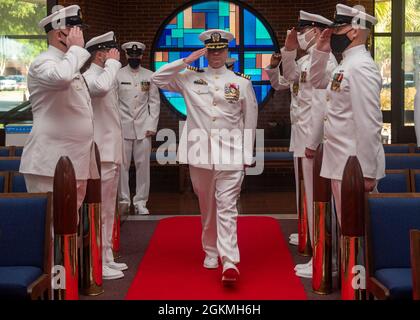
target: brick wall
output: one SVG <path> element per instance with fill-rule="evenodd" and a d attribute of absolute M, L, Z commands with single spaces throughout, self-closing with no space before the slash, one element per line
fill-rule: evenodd
<path fill-rule="evenodd" d="M 67 5 L 74 4 L 80 4 L 85 19 L 90 28 L 87 32 L 87 39 L 99 34 L 112 30 L 116 32 L 117 37 L 120 43 L 135 40 L 145 43 L 147 47 L 144 57 L 143 66 L 150 68 L 150 51 L 155 35 L 163 21 L 175 10 L 189 1 L 175 0 L 158 1 L 154 0 L 122 0 L 118 1 L 90 0 L 59 0 L 59 4 Z M 244 2 L 259 12 L 267 21 L 275 32 L 280 45 L 284 43 L 286 31 L 289 27 L 295 24 L 300 9 L 323 15 L 331 19 L 333 15 L 337 1 L 325 0 L 318 1 L 300 0 L 249 0 Z M 290 94 L 286 92 L 275 92 L 259 115 L 258 127 L 265 129 L 266 138 L 288 138 L 290 127 L 289 114 Z M 170 110 L 168 106 L 162 103 L 159 128 L 171 128 L 177 131 L 179 118 Z M 373 0 L 365 0 L 361 1 L 347 0 L 349 1 L 338 1 L 350 5 L 363 4 L 369 13 L 373 12 Z"/>

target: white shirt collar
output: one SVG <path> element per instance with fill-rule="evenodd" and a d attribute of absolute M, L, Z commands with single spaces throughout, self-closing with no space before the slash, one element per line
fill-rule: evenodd
<path fill-rule="evenodd" d="M 213 68 L 209 65 L 207 69 L 207 70 L 209 74 L 213 74 L 220 75 L 226 73 L 227 69 L 225 65 L 221 66 L 223 67 L 217 68 L 218 69 Z"/>
<path fill-rule="evenodd" d="M 353 55 L 362 53 L 367 52 L 366 48 L 364 44 L 362 44 L 348 49 L 343 52 L 343 58 L 347 58 Z"/>
<path fill-rule="evenodd" d="M 48 50 L 53 54 L 59 57 L 63 57 L 65 54 L 64 52 L 57 48 L 51 45 L 49 45 Z"/>
<path fill-rule="evenodd" d="M 95 63 L 92 62 L 90 68 L 91 68 L 96 71 L 102 71 L 104 68 L 100 66 Z"/>

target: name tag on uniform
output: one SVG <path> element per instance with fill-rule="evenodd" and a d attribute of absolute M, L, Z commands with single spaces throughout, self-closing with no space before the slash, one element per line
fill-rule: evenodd
<path fill-rule="evenodd" d="M 197 79 L 199 80 L 195 80 L 194 83 L 194 84 L 201 85 L 208 85 L 208 84 L 205 80 L 201 79 Z"/>
<path fill-rule="evenodd" d="M 150 90 L 150 82 L 148 81 L 142 81 L 141 84 L 141 90 L 142 92 L 146 92 Z"/>
<path fill-rule="evenodd" d="M 239 88 L 239 84 L 233 83 L 226 83 L 225 86 L 224 90 L 225 98 L 229 103 L 235 103 L 239 100 L 240 92 Z"/>
<path fill-rule="evenodd" d="M 302 83 L 306 83 L 307 81 L 307 71 L 302 71 L 300 75 L 300 82 Z"/>
<path fill-rule="evenodd" d="M 344 77 L 344 76 L 343 72 L 339 72 L 334 74 L 333 79 L 331 83 L 331 90 L 334 91 L 339 92 L 340 90 L 341 84 Z"/>
<path fill-rule="evenodd" d="M 130 85 L 133 83 L 129 82 L 121 82 L 121 85 Z"/>
<path fill-rule="evenodd" d="M 294 95 L 296 96 L 298 95 L 299 87 L 299 83 L 295 83 L 293 84 L 293 88 L 292 90 Z"/>
<path fill-rule="evenodd" d="M 75 89 L 78 90 L 82 90 L 83 88 L 81 80 L 81 78 L 78 74 L 73 80 L 75 84 Z"/>

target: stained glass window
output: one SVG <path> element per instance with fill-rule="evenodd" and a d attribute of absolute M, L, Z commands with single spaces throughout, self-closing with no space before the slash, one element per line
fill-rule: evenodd
<path fill-rule="evenodd" d="M 153 65 L 155 71 L 167 63 L 186 57 L 192 52 L 203 47 L 202 43 L 198 38 L 199 34 L 208 29 L 221 29 L 232 32 L 236 38 L 229 45 L 229 56 L 236 59 L 234 71 L 246 74 L 251 77 L 258 102 L 263 105 L 271 89 L 268 77 L 264 70 L 270 61 L 271 54 L 277 50 L 278 46 L 270 27 L 256 12 L 238 1 L 197 1 L 196 3 L 176 13 L 167 20 L 160 30 L 154 44 Z M 163 94 L 173 108 L 182 116 L 186 116 L 186 106 L 183 97 L 179 94 L 163 90 Z M 203 57 L 194 62 L 194 66 L 202 68 L 207 67 L 207 60 Z"/>

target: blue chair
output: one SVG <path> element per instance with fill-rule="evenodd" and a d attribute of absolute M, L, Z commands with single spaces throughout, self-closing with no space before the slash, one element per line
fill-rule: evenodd
<path fill-rule="evenodd" d="M 411 191 L 410 178 L 410 170 L 386 170 L 386 176 L 378 182 L 378 191 L 381 193 L 402 193 Z"/>
<path fill-rule="evenodd" d="M 14 152 L 14 156 L 17 157 L 21 157 L 23 152 L 23 147 L 21 146 L 16 146 Z"/>
<path fill-rule="evenodd" d="M 420 169 L 420 154 L 388 154 L 385 156 L 385 160 L 386 166 L 384 167 L 388 170 L 401 169 Z"/>
<path fill-rule="evenodd" d="M 414 151 L 415 145 L 413 144 L 385 144 L 383 145 L 384 149 L 384 152 L 387 154 L 392 154 L 399 153 L 397 154 L 408 153 L 413 153 Z"/>
<path fill-rule="evenodd" d="M 373 296 L 379 299 L 412 299 L 413 286 L 412 283 L 412 273 L 410 261 L 410 229 L 420 229 L 420 194 L 408 193 L 404 194 L 369 194 L 367 199 L 366 214 L 366 237 L 367 279 L 366 283 L 369 296 Z"/>
<path fill-rule="evenodd" d="M 413 280 L 413 300 L 420 300 L 420 230 L 414 229 L 410 231 L 410 236 L 411 258 L 412 274 Z"/>
<path fill-rule="evenodd" d="M 0 195 L 0 228 L 1 232 L 0 251 L 0 298 L 15 299 L 42 299 L 51 298 L 50 290 L 51 286 L 51 268 L 52 264 L 51 249 L 52 193 L 43 194 L 8 194 Z"/>
<path fill-rule="evenodd" d="M 293 161 L 293 153 L 291 152 L 265 152 L 264 155 L 264 160 L 267 161 Z"/>
<path fill-rule="evenodd" d="M 411 186 L 412 192 L 420 192 L 420 170 L 410 170 L 411 174 Z"/>
<path fill-rule="evenodd" d="M 12 156 L 11 152 L 11 148 L 7 147 L 0 147 L 0 157 L 7 157 Z"/>
<path fill-rule="evenodd" d="M 21 158 L 19 157 L 0 157 L 0 172 L 3 171 L 19 171 L 20 164 Z"/>
<path fill-rule="evenodd" d="M 9 189 L 9 172 L 0 172 L 0 193 L 7 193 Z"/>
<path fill-rule="evenodd" d="M 27 191 L 24 175 L 18 172 L 11 172 L 10 175 L 10 181 L 9 192 L 12 193 L 26 193 Z"/>

